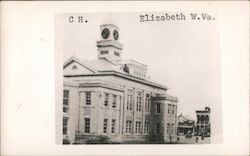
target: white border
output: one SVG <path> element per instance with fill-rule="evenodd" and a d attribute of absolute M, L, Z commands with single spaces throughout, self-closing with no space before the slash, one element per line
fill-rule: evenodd
<path fill-rule="evenodd" d="M 77 154 L 92 155 L 164 155 L 168 154 L 175 155 L 249 155 L 249 149 L 249 67 L 249 19 L 248 2 L 197 2 L 193 1 L 187 2 L 152 2 L 148 1 L 144 2 L 63 2 L 1 2 L 1 50 L 2 54 L 1 61 L 1 87 L 2 91 L 1 108 L 1 154 L 6 155 L 25 155 L 29 154 L 34 155 L 53 155 L 57 154 L 64 155 L 73 155 Z M 55 144 L 55 108 L 54 104 L 55 98 L 55 69 L 53 68 L 55 63 L 54 42 L 54 18 L 56 13 L 77 12 L 123 12 L 156 11 L 166 11 L 166 7 L 170 11 L 201 11 L 218 12 L 220 16 L 222 79 L 223 125 L 223 144 L 199 145 L 114 145 L 96 145 L 92 146 L 86 145 L 72 146 L 74 145 L 64 146 Z"/>

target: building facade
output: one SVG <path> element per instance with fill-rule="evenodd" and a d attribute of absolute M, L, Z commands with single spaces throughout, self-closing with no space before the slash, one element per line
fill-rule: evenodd
<path fill-rule="evenodd" d="M 190 119 L 186 117 L 181 114 L 181 115 L 178 116 L 177 134 L 178 135 L 182 136 L 185 135 L 189 134 L 193 135 L 195 131 L 195 121 Z"/>
<path fill-rule="evenodd" d="M 210 120 L 210 113 L 211 111 L 209 107 L 205 107 L 205 110 L 197 110 L 196 113 L 197 118 L 196 127 L 196 135 L 205 136 L 210 136 L 210 129 L 211 125 Z"/>
<path fill-rule="evenodd" d="M 63 86 L 63 140 L 72 143 L 88 143 L 88 140 L 95 139 L 101 136 L 108 137 L 110 141 L 114 142 L 145 141 L 158 141 L 167 142 L 176 140 L 177 128 L 177 98 L 166 93 L 168 89 L 166 86 L 153 82 L 147 78 L 147 66 L 136 61 L 132 60 L 122 60 L 122 52 L 123 46 L 119 41 L 119 28 L 111 21 L 109 20 L 100 26 L 100 39 L 97 43 L 97 60 L 87 61 L 82 61 L 77 58 L 72 57 L 64 63 L 63 71 L 64 77 Z"/>

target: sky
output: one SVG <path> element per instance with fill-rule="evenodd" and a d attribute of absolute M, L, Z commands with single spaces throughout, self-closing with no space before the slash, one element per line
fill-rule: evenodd
<path fill-rule="evenodd" d="M 122 51 L 122 59 L 133 59 L 148 66 L 148 74 L 152 81 L 163 84 L 169 88 L 168 94 L 178 97 L 178 115 L 182 113 L 185 116 L 195 119 L 195 110 L 201 110 L 208 106 L 213 110 L 221 111 L 220 57 L 219 36 L 219 28 L 216 20 L 212 21 L 194 21 L 187 19 L 184 21 L 172 21 L 150 22 L 140 22 L 139 15 L 152 14 L 151 13 L 80 13 L 64 14 L 57 17 L 56 28 L 59 28 L 56 32 L 56 42 L 60 42 L 64 61 L 73 56 L 77 57 L 82 60 L 93 60 L 97 59 L 97 50 L 96 43 L 100 38 L 100 31 L 99 27 L 106 19 L 111 17 L 115 23 L 120 29 L 120 43 L 122 43 L 124 48 Z M 75 22 L 69 23 L 69 16 L 73 16 L 75 20 L 80 16 L 89 22 L 79 23 Z M 163 14 L 166 12 L 157 12 L 156 14 Z M 187 16 L 190 14 L 184 13 Z"/>

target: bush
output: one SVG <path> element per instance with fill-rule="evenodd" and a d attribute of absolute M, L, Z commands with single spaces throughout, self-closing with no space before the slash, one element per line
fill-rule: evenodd
<path fill-rule="evenodd" d="M 63 144 L 70 144 L 70 141 L 67 139 L 63 139 Z"/>
<path fill-rule="evenodd" d="M 96 136 L 98 137 L 88 139 L 86 142 L 88 144 L 105 144 L 109 143 L 109 139 L 110 140 L 108 136 Z"/>

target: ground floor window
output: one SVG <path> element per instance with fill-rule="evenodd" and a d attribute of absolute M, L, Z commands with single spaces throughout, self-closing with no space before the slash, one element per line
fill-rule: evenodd
<path fill-rule="evenodd" d="M 141 131 L 141 121 L 136 121 L 136 128 L 135 133 L 140 133 Z"/>
<path fill-rule="evenodd" d="M 172 122 L 171 134 L 175 133 L 174 132 L 174 124 Z"/>
<path fill-rule="evenodd" d="M 90 133 L 90 118 L 85 118 L 85 133 Z"/>
<path fill-rule="evenodd" d="M 103 133 L 107 133 L 108 119 L 104 119 L 103 126 Z"/>
<path fill-rule="evenodd" d="M 63 117 L 63 134 L 67 134 L 68 128 L 68 118 L 67 117 Z"/>
<path fill-rule="evenodd" d="M 167 123 L 167 134 L 170 134 L 170 125 L 171 124 Z"/>
<path fill-rule="evenodd" d="M 145 121 L 144 126 L 144 133 L 148 134 L 149 132 L 149 121 Z"/>
<path fill-rule="evenodd" d="M 160 122 L 156 122 L 156 134 L 160 134 L 160 129 L 161 125 Z"/>
<path fill-rule="evenodd" d="M 132 127 L 132 121 L 128 121 L 130 120 L 126 121 L 126 133 L 131 133 Z"/>
<path fill-rule="evenodd" d="M 161 105 L 162 104 L 158 103 L 156 105 L 156 113 L 161 113 Z"/>
<path fill-rule="evenodd" d="M 115 133 L 115 121 L 117 120 L 113 119 L 112 122 L 111 133 Z"/>

